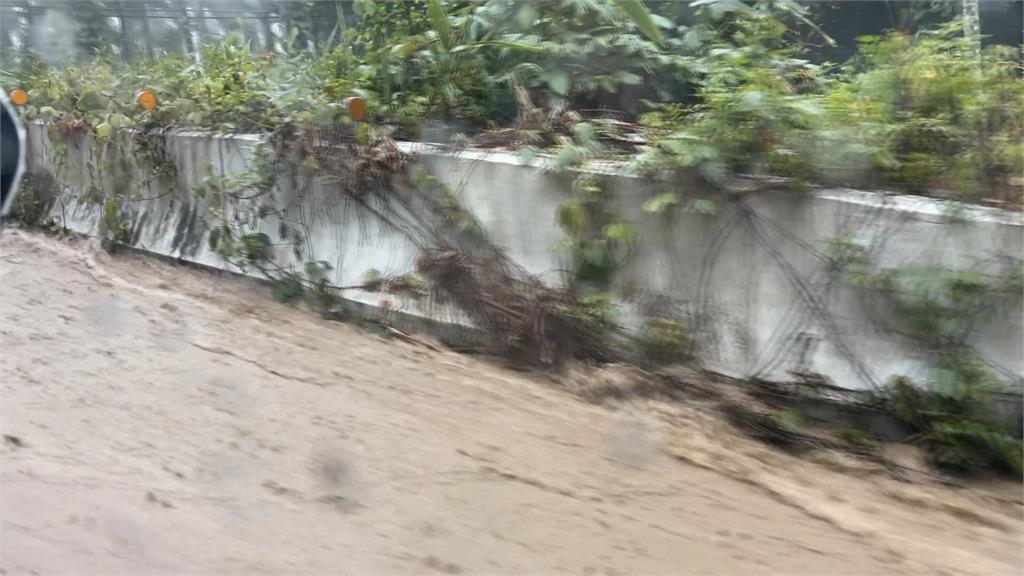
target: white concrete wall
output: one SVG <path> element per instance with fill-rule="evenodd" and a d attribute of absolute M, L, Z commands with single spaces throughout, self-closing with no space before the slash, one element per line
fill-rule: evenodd
<path fill-rule="evenodd" d="M 829 275 L 822 257 L 828 239 L 844 235 L 869 248 L 883 267 L 942 265 L 957 269 L 991 269 L 999 255 L 1024 255 L 1024 228 L 1020 214 L 980 207 L 966 209 L 963 222 L 949 224 L 942 203 L 929 199 L 850 190 L 820 189 L 804 193 L 761 193 L 739 204 L 719 201 L 719 214 L 708 216 L 677 209 L 671 216 L 646 214 L 642 203 L 655 194 L 675 190 L 685 201 L 701 197 L 701 192 L 617 172 L 611 166 L 600 178 L 616 195 L 620 215 L 636 223 L 639 234 L 630 258 L 616 276 L 616 292 L 621 304 L 620 322 L 635 328 L 645 315 L 673 313 L 685 316 L 694 333 L 697 356 L 710 368 L 730 375 L 788 379 L 790 370 L 803 369 L 827 375 L 838 385 L 862 390 L 897 373 L 925 381 L 930 360 L 913 343 L 881 327 L 890 319 L 884 302 Z M 554 247 L 564 237 L 555 220 L 556 207 L 571 196 L 572 175 L 548 173 L 509 154 L 477 152 L 447 153 L 427 146 L 403 145 L 416 153 L 432 173 L 450 186 L 484 225 L 492 239 L 528 270 L 558 283 L 567 264 Z M 203 179 L 207 163 L 214 174 L 244 170 L 258 140 L 250 136 L 219 137 L 198 133 L 177 133 L 170 147 L 180 171 L 176 190 L 140 191 L 143 171 L 134 171 L 133 191 L 157 199 L 131 203 L 136 245 L 153 252 L 213 266 L 224 265 L 207 247 L 205 218 L 213 199 L 197 199 L 190 190 Z M 333 265 L 336 285 L 356 285 L 369 267 L 388 273 L 412 272 L 417 251 L 407 240 L 345 209 L 345 203 L 316 184 L 302 192 L 283 180 L 273 200 L 292 219 L 305 223 L 309 252 L 297 260 L 286 245 L 279 248 L 279 261 L 299 266 L 305 260 L 326 260 Z M 1024 379 L 1021 298 L 1005 301 L 998 316 L 980 323 L 973 345 L 1009 382 Z M 59 177 L 66 187 L 66 226 L 91 235 L 99 232 L 99 211 L 76 202 L 90 183 L 86 160 L 96 149 L 86 137 L 67 142 L 68 159 Z M 466 322 L 457 311 L 397 300 L 392 296 L 350 290 L 345 297 L 375 305 L 386 299 L 391 307 L 449 322 Z M 30 126 L 30 170 L 55 170 L 54 149 L 42 126 Z M 259 229 L 277 240 L 279 222 L 271 217 L 259 223 Z M 233 206 L 213 206 L 231 213 Z M 51 214 L 62 214 L 58 204 Z"/>

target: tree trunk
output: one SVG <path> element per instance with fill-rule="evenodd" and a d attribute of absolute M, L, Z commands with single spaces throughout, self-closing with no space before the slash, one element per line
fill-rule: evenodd
<path fill-rule="evenodd" d="M 195 41 L 194 32 L 188 9 L 185 4 L 180 4 L 181 16 L 178 25 L 181 33 L 183 50 L 185 54 L 192 55 L 199 63 L 199 51 Z"/>
<path fill-rule="evenodd" d="M 964 37 L 971 42 L 975 53 L 980 63 L 981 43 L 980 18 L 979 10 L 979 0 L 962 0 Z"/>
<path fill-rule="evenodd" d="M 196 23 L 194 28 L 197 39 L 197 45 L 201 46 L 206 39 L 208 31 L 202 0 L 194 0 L 193 13 Z"/>
<path fill-rule="evenodd" d="M 275 36 L 271 25 L 270 12 L 272 5 L 271 0 L 264 0 L 262 4 L 264 12 L 260 19 L 265 39 L 265 48 L 268 53 L 273 53 L 276 48 Z"/>
<path fill-rule="evenodd" d="M 133 45 L 127 29 L 127 20 L 124 13 L 123 6 L 120 0 L 115 0 L 114 7 L 117 15 L 119 34 L 121 57 L 126 60 L 131 60 L 134 55 Z"/>
<path fill-rule="evenodd" d="M 148 5 L 145 1 L 141 3 L 142 17 L 141 19 L 143 35 L 144 36 L 143 40 L 147 57 L 151 60 L 154 58 L 153 39 L 150 26 L 148 10 Z"/>
<path fill-rule="evenodd" d="M 28 50 L 33 49 L 34 45 L 33 39 L 35 23 L 31 5 L 29 0 L 22 0 L 21 6 L 23 17 L 23 27 L 21 48 Z"/>
<path fill-rule="evenodd" d="M 6 22 L 0 20 L 0 61 L 2 61 L 4 66 L 9 65 L 9 60 L 13 55 L 12 51 L 14 44 L 12 40 L 12 36 L 16 31 L 15 27 L 10 27 L 5 26 Z"/>

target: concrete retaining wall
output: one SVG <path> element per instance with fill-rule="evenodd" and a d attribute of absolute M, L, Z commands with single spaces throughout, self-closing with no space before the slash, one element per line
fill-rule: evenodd
<path fill-rule="evenodd" d="M 621 305 L 620 322 L 635 329 L 645 317 L 672 314 L 686 318 L 695 339 L 697 356 L 711 369 L 730 375 L 783 380 L 794 370 L 821 373 L 843 388 L 866 389 L 896 373 L 926 381 L 931 358 L 894 329 L 888 304 L 875 293 L 852 287 L 830 272 L 824 254 L 829 239 L 844 237 L 868 249 L 881 267 L 940 266 L 996 272 L 1006 259 L 1024 254 L 1024 229 L 1020 214 L 981 207 L 963 208 L 951 224 L 947 207 L 935 200 L 845 189 L 818 189 L 804 193 L 759 193 L 740 203 L 721 202 L 715 216 L 677 210 L 670 215 L 651 215 L 642 210 L 644 201 L 661 192 L 678 191 L 684 204 L 703 195 L 671 183 L 629 176 L 610 168 L 600 175 L 604 185 L 614 192 L 621 216 L 636 223 L 639 233 L 633 250 L 615 279 L 615 293 Z M 199 198 L 192 190 L 206 178 L 245 171 L 260 139 L 252 136 L 220 136 L 181 132 L 169 136 L 167 149 L 179 172 L 171 185 L 154 181 L 124 153 L 120 171 L 89 168 L 111 159 L 111 147 L 129 148 L 125 139 L 108 144 L 106 157 L 87 135 L 51 139 L 43 126 L 29 126 L 29 170 L 55 172 L 65 191 L 49 212 L 77 232 L 100 234 L 102 206 L 82 201 L 92 187 L 127 191 L 134 200 L 124 203 L 134 245 L 145 250 L 211 266 L 225 266 L 207 244 L 208 219 L 213 210 L 233 214 L 232 202 L 214 194 Z M 556 207 L 571 196 L 572 174 L 551 174 L 510 154 L 474 152 L 447 153 L 427 146 L 407 145 L 434 175 L 457 191 L 494 240 L 527 269 L 555 283 L 563 279 L 564 257 L 555 247 L 565 237 L 555 220 Z M 413 271 L 417 250 L 408 240 L 345 208 L 345 202 L 315 182 L 308 186 L 282 179 L 273 201 L 286 212 L 287 227 L 305 235 L 305 253 L 297 256 L 285 242 L 276 249 L 278 262 L 300 268 L 305 260 L 325 260 L 334 266 L 332 281 L 340 286 L 358 284 L 368 268 L 390 274 Z M 1019 383 L 1024 376 L 1022 305 L 1018 294 L 1002 303 L 998 314 L 979 321 L 972 343 L 1006 381 Z M 398 299 L 394 296 L 350 290 L 344 296 L 356 300 L 446 322 L 465 323 L 458 311 Z M 252 225 L 279 241 L 281 222 L 272 215 Z"/>

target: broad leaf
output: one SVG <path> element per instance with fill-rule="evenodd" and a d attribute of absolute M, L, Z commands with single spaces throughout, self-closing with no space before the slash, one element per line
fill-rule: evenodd
<path fill-rule="evenodd" d="M 664 193 L 646 201 L 643 206 L 643 210 L 649 213 L 656 214 L 662 213 L 669 208 L 679 204 L 679 199 L 676 193 L 671 192 L 667 193 Z"/>
<path fill-rule="evenodd" d="M 606 225 L 603 229 L 603 234 L 606 239 L 622 243 L 628 243 L 632 241 L 635 236 L 635 228 L 629 222 L 617 222 L 612 224 Z"/>
<path fill-rule="evenodd" d="M 629 17 L 641 32 L 651 40 L 659 44 L 663 44 L 663 39 L 661 31 L 655 23 L 649 10 L 644 4 L 642 0 L 614 0 L 620 9 Z"/>
<path fill-rule="evenodd" d="M 442 44 L 446 49 L 451 47 L 451 35 L 447 15 L 440 0 L 428 0 L 427 9 L 427 13 L 433 28 Z"/>
<path fill-rule="evenodd" d="M 547 82 L 551 89 L 556 93 L 564 96 L 569 94 L 571 83 L 569 74 L 561 70 L 554 70 L 546 73 Z"/>
<path fill-rule="evenodd" d="M 587 218 L 585 209 L 581 203 L 573 200 L 564 203 L 559 206 L 557 214 L 558 221 L 560 226 L 566 233 L 574 236 L 579 234 L 587 224 Z"/>

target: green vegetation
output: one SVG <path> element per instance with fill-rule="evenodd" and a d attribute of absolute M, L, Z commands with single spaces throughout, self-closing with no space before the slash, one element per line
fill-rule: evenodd
<path fill-rule="evenodd" d="M 968 196 L 989 195 L 1007 197 L 1012 189 L 1009 176 L 1024 174 L 1024 82 L 1021 78 L 1022 69 L 1018 51 L 1004 46 L 992 46 L 977 59 L 974 45 L 964 37 L 958 22 L 911 37 L 899 34 L 862 38 L 860 55 L 843 70 L 824 98 L 835 137 L 854 143 L 867 158 L 871 181 L 916 192 L 940 189 L 956 190 Z"/>
<path fill-rule="evenodd" d="M 975 326 L 1001 309 L 1019 309 L 1024 286 L 1021 261 L 1008 257 L 1000 275 L 973 271 L 956 271 L 934 266 L 876 270 L 866 250 L 847 239 L 837 239 L 829 244 L 830 269 L 853 284 L 883 296 L 891 324 L 887 328 L 900 334 L 915 344 L 933 360 L 927 386 L 917 386 L 906 376 L 894 376 L 878 394 L 880 405 L 917 430 L 919 440 L 928 448 L 933 464 L 966 472 L 989 468 L 1020 474 L 1024 471 L 1021 442 L 1007 432 L 1006 425 L 994 416 L 994 394 L 1005 389 L 992 370 L 970 346 L 970 337 Z"/>
<path fill-rule="evenodd" d="M 284 125 L 321 126 L 347 122 L 342 99 L 353 94 L 368 99 L 371 124 L 394 124 L 400 136 L 458 140 L 513 126 L 515 135 L 504 142 L 550 149 L 556 168 L 570 168 L 593 157 L 619 157 L 639 171 L 689 170 L 714 187 L 723 187 L 736 174 L 785 176 L 796 181 L 894 187 L 917 193 L 938 193 L 1015 202 L 1019 195 L 1011 180 L 1024 172 L 1024 83 L 1018 50 L 995 45 L 978 54 L 974 41 L 965 38 L 959 21 L 912 35 L 900 32 L 860 38 L 860 52 L 844 66 L 811 64 L 807 46 L 832 42 L 812 21 L 813 15 L 794 1 L 697 0 L 649 9 L 639 0 L 553 0 L 549 2 L 422 0 L 403 2 L 360 0 L 350 15 L 340 12 L 342 4 L 287 4 L 288 34 L 267 51 L 244 26 L 192 56 L 171 53 L 127 63 L 110 49 L 99 49 L 91 59 L 52 67 L 23 49 L 1 74 L 6 86 L 28 89 L 31 99 L 23 115 L 46 120 L 60 131 L 88 130 L 105 139 L 120 129 L 186 126 L 225 131 L 271 132 Z M 155 111 L 140 110 L 133 99 L 142 88 L 156 92 L 162 105 Z"/>
<path fill-rule="evenodd" d="M 992 415 L 993 405 L 989 397 L 995 385 L 986 369 L 972 356 L 953 356 L 946 361 L 947 368 L 941 369 L 937 388 L 926 390 L 917 387 L 904 377 L 893 377 L 880 396 L 881 405 L 918 430 L 917 439 L 924 444 L 934 465 L 962 472 L 992 469 L 1011 473 L 1020 476 L 1024 471 L 1021 441 L 1006 433 L 1005 424 L 995 420 Z M 949 370 L 955 364 L 960 371 Z"/>
<path fill-rule="evenodd" d="M 685 325 L 681 319 L 675 318 L 652 318 L 647 320 L 637 336 L 636 343 L 642 358 L 655 363 L 664 364 L 681 361 L 688 358 L 689 336 Z"/>
<path fill-rule="evenodd" d="M 560 226 L 566 234 L 565 240 L 558 246 L 569 255 L 571 267 L 570 281 L 575 287 L 586 290 L 608 290 L 613 274 L 621 263 L 622 253 L 632 240 L 635 233 L 630 223 L 617 218 L 612 208 L 612 198 L 593 177 L 581 176 L 574 181 L 575 198 L 565 202 L 559 207 L 556 216 Z"/>
<path fill-rule="evenodd" d="M 715 215 L 714 190 L 727 190 L 738 176 L 778 177 L 793 189 L 814 183 L 881 187 L 1018 206 L 1024 163 L 1024 73 L 1018 49 L 995 45 L 982 50 L 958 20 L 913 33 L 895 31 L 859 38 L 859 51 L 844 65 L 813 62 L 811 45 L 832 43 L 806 8 L 792 0 L 704 0 L 646 5 L 640 0 L 358 0 L 352 3 L 282 3 L 286 35 L 264 34 L 266 44 L 245 27 L 198 47 L 187 36 L 188 54 L 154 52 L 133 61 L 117 48 L 94 49 L 114 42 L 93 2 L 80 3 L 84 34 L 73 42 L 91 50 L 89 57 L 53 66 L 24 49 L 0 71 L 0 83 L 30 92 L 22 116 L 46 122 L 57 158 L 85 132 L 97 138 L 81 201 L 98 209 L 105 238 L 130 245 L 138 181 L 173 187 L 179 182 L 177 167 L 165 148 L 166 130 L 185 127 L 222 132 L 254 132 L 269 136 L 245 172 L 209 174 L 188 192 L 207 201 L 208 246 L 226 261 L 272 280 L 274 298 L 287 304 L 305 300 L 328 319 L 344 316 L 339 288 L 330 284 L 331 265 L 305 253 L 303 231 L 270 201 L 280 170 L 296 180 L 327 173 L 331 190 L 398 229 L 377 188 L 419 220 L 408 234 L 424 250 L 417 273 L 398 278 L 368 277 L 361 287 L 420 295 L 440 292 L 504 340 L 500 346 L 546 365 L 570 354 L 606 362 L 622 352 L 610 291 L 614 274 L 629 256 L 637 225 L 623 218 L 599 177 L 577 170 L 591 159 L 614 159 L 638 173 L 663 175 L 680 186 L 647 199 L 642 210 L 652 217 L 672 218 L 675 209 Z M 936 268 L 877 270 L 866 250 L 848 238 L 836 238 L 826 246 L 830 272 L 886 298 L 891 325 L 934 359 L 927 393 L 898 376 L 880 393 L 882 405 L 916 428 L 937 464 L 967 470 L 990 467 L 1021 473 L 1020 445 L 987 415 L 998 380 L 968 344 L 972 328 L 1004 298 L 1019 297 L 1022 287 L 1020 263 L 1004 276 Z M 574 174 L 571 194 L 554 215 L 566 238 L 558 247 L 568 260 L 567 287 L 556 291 L 514 266 L 487 240 L 487 231 L 452 191 L 423 171 L 380 154 L 388 135 L 456 144 L 517 147 L 524 156 L 547 153 L 546 169 Z M 691 336 L 682 318 L 647 319 L 627 351 L 655 364 L 685 360 Z M 14 208 L 17 218 L 58 231 L 63 223 L 42 220 L 60 196 L 57 177 L 32 174 Z M 785 411 L 770 416 L 763 426 L 796 435 L 801 424 L 799 414 Z M 354 95 L 367 99 L 369 121 L 352 126 L 343 100 Z M 143 111 L 135 100 L 140 89 L 153 90 L 161 105 Z M 258 225 L 271 215 L 279 222 L 278 245 Z M 282 268 L 274 257 L 290 248 L 301 266 Z M 710 197 L 681 202 L 683 188 L 693 186 Z M 355 145 L 341 139 L 338 127 L 354 128 Z M 409 178 L 399 187 L 389 178 L 399 173 Z"/>

